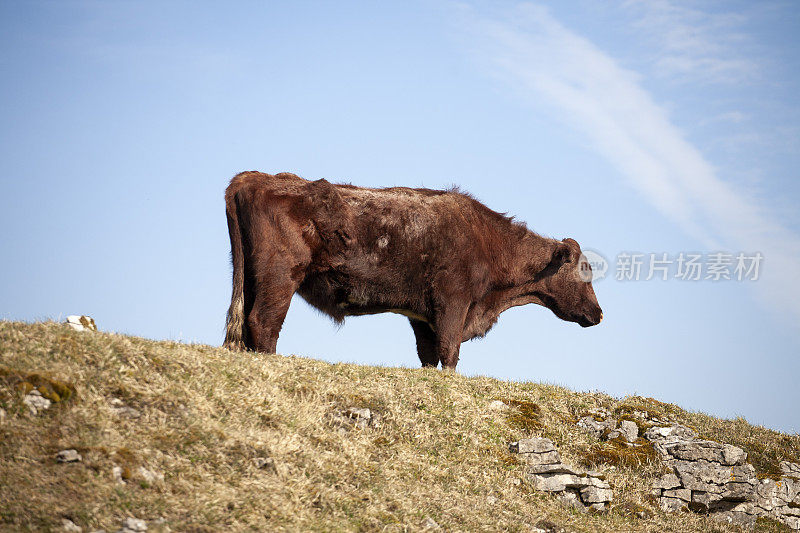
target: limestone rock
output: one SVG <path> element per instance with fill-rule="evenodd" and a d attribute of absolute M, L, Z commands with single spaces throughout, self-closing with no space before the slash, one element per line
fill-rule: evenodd
<path fill-rule="evenodd" d="M 573 469 L 559 462 L 554 464 L 533 464 L 527 468 L 527 472 L 530 474 L 547 474 L 568 473 L 573 474 L 575 473 Z"/>
<path fill-rule="evenodd" d="M 606 411 L 597 411 L 608 413 L 608 417 L 602 417 L 598 415 L 589 416 L 585 416 L 579 419 L 576 425 L 597 437 L 607 440 L 621 438 L 630 443 L 635 442 L 638 437 L 638 425 L 634 422 L 630 420 L 623 420 L 617 428 L 617 420 L 610 417 L 610 413 Z"/>
<path fill-rule="evenodd" d="M 560 455 L 551 441 L 545 438 L 539 439 L 525 439 L 509 444 L 509 450 L 513 453 L 517 453 L 530 465 L 557 465 L 561 464 L 561 459 Z"/>
<path fill-rule="evenodd" d="M 786 461 L 780 461 L 780 468 L 783 475 L 787 476 L 791 476 L 800 478 L 800 464 Z"/>
<path fill-rule="evenodd" d="M 677 489 L 664 490 L 662 493 L 662 497 L 672 498 L 676 498 L 681 500 L 685 502 L 689 502 L 692 498 L 692 494 L 690 490 L 686 489 L 679 488 Z"/>
<path fill-rule="evenodd" d="M 729 510 L 724 510 L 711 513 L 710 516 L 716 520 L 749 529 L 754 527 L 757 517 L 746 513 Z"/>
<path fill-rule="evenodd" d="M 673 473 L 663 475 L 658 481 L 653 484 L 653 488 L 658 489 L 671 489 L 676 488 L 681 486 L 681 480 Z"/>
<path fill-rule="evenodd" d="M 509 445 L 510 452 L 519 454 L 529 465 L 526 471 L 528 479 L 536 489 L 557 494 L 560 500 L 569 507 L 573 507 L 585 512 L 589 509 L 596 511 L 605 510 L 607 503 L 611 501 L 613 495 L 608 483 L 599 472 L 584 472 L 569 466 L 561 462 L 560 455 L 551 440 L 544 438 L 522 439 Z"/>
<path fill-rule="evenodd" d="M 513 453 L 523 454 L 532 453 L 543 453 L 555 451 L 557 450 L 551 440 L 546 438 L 534 438 L 530 439 L 524 439 L 510 444 L 510 451 Z"/>
<path fill-rule="evenodd" d="M 600 421 L 591 416 L 584 416 L 577 422 L 577 426 L 582 428 L 597 437 L 600 438 L 606 430 L 613 430 L 616 426 L 616 420 L 612 419 L 608 419 Z"/>
<path fill-rule="evenodd" d="M 573 474 L 568 474 L 543 474 L 533 475 L 531 478 L 535 489 L 550 492 L 562 492 L 568 487 L 575 488 L 581 485 L 579 478 Z"/>
<path fill-rule="evenodd" d="M 613 495 L 611 489 L 600 488 L 592 486 L 588 486 L 581 489 L 581 500 L 586 504 L 603 503 L 611 501 Z"/>
<path fill-rule="evenodd" d="M 569 508 L 574 509 L 580 512 L 587 512 L 587 508 L 580 499 L 579 492 L 575 490 L 564 490 L 563 492 L 559 493 L 558 497 L 564 506 Z"/>
<path fill-rule="evenodd" d="M 678 424 L 667 426 L 658 426 L 649 428 L 644 434 L 644 438 L 653 442 L 683 440 L 690 441 L 697 438 L 698 434 L 691 428 Z"/>
<path fill-rule="evenodd" d="M 561 458 L 558 451 L 550 451 L 552 452 L 525 454 L 523 454 L 525 460 L 528 464 L 535 465 L 561 464 Z"/>
<path fill-rule="evenodd" d="M 706 461 L 730 466 L 743 464 L 747 454 L 739 448 L 710 441 L 695 440 L 693 441 L 682 441 L 670 442 L 662 444 L 659 451 L 664 451 L 673 458 L 685 461 Z"/>
<path fill-rule="evenodd" d="M 679 498 L 665 497 L 659 497 L 659 504 L 661 508 L 665 511 L 670 512 L 678 511 L 686 506 L 686 502 Z"/>
<path fill-rule="evenodd" d="M 638 437 L 639 430 L 638 426 L 635 422 L 628 420 L 623 420 L 620 424 L 619 431 L 625 439 L 629 442 L 635 442 Z"/>

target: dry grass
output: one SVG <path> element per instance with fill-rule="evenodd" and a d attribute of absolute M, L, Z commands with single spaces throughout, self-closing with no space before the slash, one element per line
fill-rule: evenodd
<path fill-rule="evenodd" d="M 649 485 L 661 469 L 657 461 L 616 459 L 614 444 L 603 444 L 575 427 L 576 415 L 596 406 L 614 408 L 644 399 L 626 399 L 622 404 L 603 394 L 578 394 L 555 386 L 466 377 L 429 369 L 378 368 L 227 350 L 206 346 L 152 341 L 112 334 L 75 332 L 57 323 L 0 323 L 0 405 L 9 415 L 0 427 L 0 531 L 54 531 L 65 516 L 89 531 L 100 527 L 113 532 L 127 515 L 152 520 L 163 517 L 173 531 L 412 531 L 428 516 L 448 531 L 525 531 L 543 519 L 573 531 L 730 531 L 730 527 L 692 513 L 666 514 L 648 499 Z M 557 445 L 565 461 L 579 464 L 591 459 L 613 485 L 616 503 L 606 515 L 580 514 L 562 507 L 553 497 L 532 490 L 523 479 L 523 468 L 507 450 L 508 442 L 535 435 L 550 437 Z M 674 417 L 697 428 L 705 436 L 741 445 L 771 465 L 782 453 L 799 451 L 800 439 L 749 426 L 743 420 L 725 421 L 668 406 Z M 350 406 L 367 407 L 381 414 L 382 426 L 340 432 L 328 416 L 333 410 Z M 27 416 L 20 400 L 28 386 L 58 395 L 59 402 L 38 417 Z M 64 448 L 76 448 L 84 458 L 81 463 L 57 464 L 53 455 Z M 137 419 L 118 413 L 111 402 L 115 398 L 142 414 Z M 164 472 L 164 481 L 147 482 L 138 468 Z M 273 458 L 276 468 L 256 468 L 253 458 Z M 111 469 L 118 465 L 127 484 L 116 485 Z M 508 406 L 504 413 L 487 409 L 498 398 Z"/>

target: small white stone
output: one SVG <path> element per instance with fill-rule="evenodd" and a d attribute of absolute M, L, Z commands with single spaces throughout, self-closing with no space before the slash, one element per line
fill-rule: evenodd
<path fill-rule="evenodd" d="M 252 459 L 252 463 L 257 469 L 261 469 L 266 470 L 273 472 L 277 472 L 277 470 L 274 459 L 270 458 L 262 457 L 257 457 Z"/>
<path fill-rule="evenodd" d="M 347 415 L 351 418 L 363 420 L 367 421 L 371 419 L 372 415 L 370 409 L 366 408 L 351 407 L 346 410 Z"/>
<path fill-rule="evenodd" d="M 123 521 L 121 533 L 136 533 L 143 532 L 147 531 L 147 525 L 144 520 L 131 517 L 128 517 Z"/>
<path fill-rule="evenodd" d="M 85 315 L 71 315 L 66 317 L 65 323 L 73 329 L 77 331 L 97 331 L 97 328 L 93 318 Z"/>
<path fill-rule="evenodd" d="M 140 476 L 148 483 L 152 484 L 158 481 L 164 481 L 164 474 L 159 472 L 148 469 L 140 465 L 139 472 Z"/>
<path fill-rule="evenodd" d="M 421 521 L 419 525 L 420 529 L 424 531 L 427 530 L 439 530 L 440 526 L 430 517 L 427 517 Z"/>
<path fill-rule="evenodd" d="M 23 399 L 23 402 L 28 408 L 29 413 L 34 416 L 40 412 L 49 408 L 51 404 L 50 400 L 43 397 L 39 391 L 33 388 Z"/>
<path fill-rule="evenodd" d="M 488 406 L 488 410 L 493 411 L 502 411 L 508 409 L 508 406 L 503 402 L 499 400 L 495 400 L 491 402 L 490 402 Z"/>
<path fill-rule="evenodd" d="M 126 483 L 122 476 L 123 471 L 122 467 L 118 466 L 114 466 L 112 469 L 112 475 L 115 482 L 120 485 L 125 485 Z"/>
<path fill-rule="evenodd" d="M 83 460 L 81 456 L 75 449 L 68 449 L 60 451 L 56 454 L 56 458 L 59 463 L 79 462 Z"/>
<path fill-rule="evenodd" d="M 114 410 L 115 414 L 127 418 L 138 418 L 142 415 L 139 411 L 130 407 L 124 406 L 122 407 L 115 407 Z"/>

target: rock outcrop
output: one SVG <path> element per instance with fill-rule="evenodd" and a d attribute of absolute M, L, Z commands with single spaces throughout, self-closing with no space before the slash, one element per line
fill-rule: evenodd
<path fill-rule="evenodd" d="M 613 494 L 609 484 L 600 473 L 591 471 L 587 472 L 565 465 L 562 461 L 559 453 L 552 442 L 546 438 L 533 438 L 518 441 L 510 444 L 509 448 L 512 453 L 519 454 L 527 465 L 526 475 L 536 489 L 548 492 L 557 493 L 564 502 L 578 509 L 584 510 L 603 511 L 612 499 Z"/>
<path fill-rule="evenodd" d="M 744 526 L 753 526 L 759 516 L 769 517 L 785 524 L 793 529 L 800 529 L 800 480 L 796 477 L 800 472 L 800 465 L 784 462 L 780 465 L 785 475 L 778 481 L 768 479 L 758 480 L 753 465 L 746 463 L 747 453 L 736 446 L 700 439 L 692 429 L 677 424 L 672 426 L 652 427 L 646 431 L 644 437 L 652 442 L 664 461 L 673 470 L 653 483 L 653 494 L 666 511 L 675 511 L 688 508 L 696 512 L 707 513 L 714 518 Z"/>
<path fill-rule="evenodd" d="M 652 492 L 662 509 L 669 511 L 689 510 L 706 514 L 720 520 L 746 527 L 752 527 L 758 517 L 767 517 L 778 521 L 796 530 L 800 530 L 800 464 L 785 461 L 780 464 L 782 475 L 780 480 L 758 478 L 754 467 L 747 462 L 747 451 L 732 445 L 701 439 L 695 430 L 670 420 L 651 417 L 645 412 L 636 412 L 622 420 L 617 420 L 608 409 L 596 408 L 578 420 L 577 425 L 602 440 L 612 440 L 633 447 L 641 428 L 647 428 L 642 437 L 653 446 L 670 471 L 654 482 Z M 640 419 L 638 424 L 629 418 Z"/>
<path fill-rule="evenodd" d="M 653 493 L 662 508 L 668 511 L 675 511 L 687 507 L 693 511 L 712 514 L 719 518 L 742 525 L 753 525 L 757 516 L 743 512 L 739 507 L 740 503 L 754 500 L 756 487 L 758 483 L 753 466 L 746 463 L 747 453 L 737 447 L 712 441 L 698 439 L 696 432 L 684 426 L 675 425 L 666 427 L 654 427 L 647 430 L 643 436 L 652 443 L 672 472 L 664 475 L 653 485 Z"/>

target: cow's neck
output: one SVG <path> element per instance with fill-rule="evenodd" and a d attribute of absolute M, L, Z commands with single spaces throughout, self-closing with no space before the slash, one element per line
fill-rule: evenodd
<path fill-rule="evenodd" d="M 547 291 L 545 285 L 546 280 L 540 277 L 541 273 L 550 263 L 554 251 L 559 241 L 542 237 L 531 232 L 528 236 L 519 243 L 512 257 L 508 259 L 510 266 L 506 272 L 502 272 L 495 281 L 496 294 L 494 299 L 496 303 L 496 310 L 498 314 L 512 307 L 534 303 L 540 305 L 547 305 L 543 300 L 547 298 Z"/>
<path fill-rule="evenodd" d="M 554 251 L 559 241 L 545 238 L 528 231 L 523 237 L 517 240 L 514 246 L 501 246 L 495 253 L 489 289 L 484 298 L 470 309 L 465 325 L 463 341 L 483 335 L 495 324 L 500 313 L 512 307 L 533 303 L 545 306 L 548 295 L 545 285 L 548 280 L 540 275 L 550 262 Z"/>

